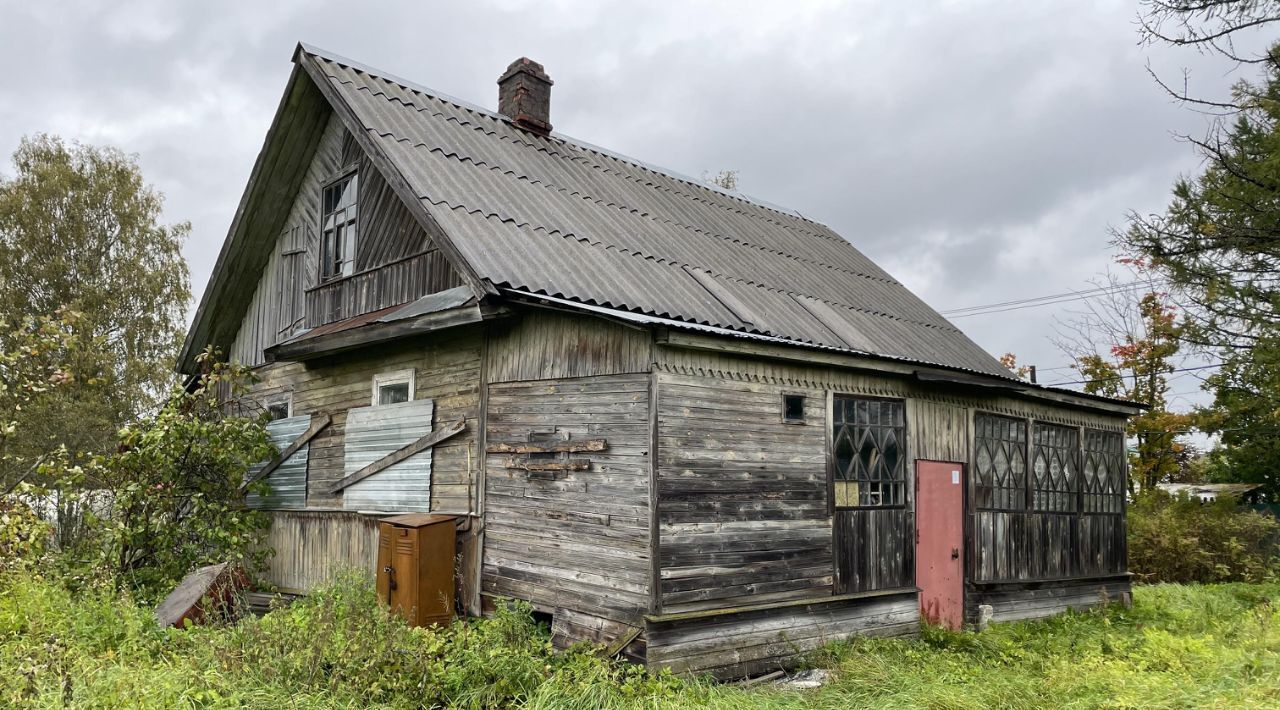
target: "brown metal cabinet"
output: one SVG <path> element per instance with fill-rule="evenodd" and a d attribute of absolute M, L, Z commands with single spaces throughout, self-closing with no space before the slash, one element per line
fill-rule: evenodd
<path fill-rule="evenodd" d="M 455 520 L 454 516 L 414 513 L 381 519 L 377 566 L 377 591 L 380 598 L 413 625 L 450 624 L 454 614 L 454 592 Z"/>

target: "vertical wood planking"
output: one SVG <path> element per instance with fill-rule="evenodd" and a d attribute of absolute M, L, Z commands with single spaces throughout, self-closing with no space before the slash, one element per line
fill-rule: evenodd
<path fill-rule="evenodd" d="M 231 360 L 250 365 L 258 365 L 264 362 L 262 351 L 280 340 L 279 333 L 279 275 L 282 246 L 294 247 L 293 240 L 300 237 L 295 230 L 302 229 L 301 238 L 311 237 L 310 228 L 319 222 L 320 192 L 323 182 L 338 169 L 345 131 L 340 120 L 330 115 L 291 207 L 282 232 L 273 239 L 276 243 L 266 264 L 258 277 L 254 292 L 228 354 Z M 312 244 L 308 246 L 305 273 L 318 273 L 318 259 L 312 255 L 318 245 Z M 307 284 L 305 280 L 296 286 L 299 290 L 297 297 L 301 300 L 301 291 Z"/>
<path fill-rule="evenodd" d="M 352 569 L 364 572 L 373 580 L 377 553 L 377 522 L 374 518 L 353 513 L 318 513 L 302 511 L 274 511 L 268 513 L 271 523 L 265 542 L 275 553 L 268 561 L 264 576 L 267 581 L 285 591 L 306 593 L 331 580 L 341 572 Z"/>
<path fill-rule="evenodd" d="M 525 310 L 517 317 L 493 324 L 492 346 L 487 353 L 488 381 L 492 383 L 567 378 L 607 374 L 648 373 L 652 368 L 652 337 L 649 332 L 598 318 L 574 316 L 560 312 L 543 310 Z"/>

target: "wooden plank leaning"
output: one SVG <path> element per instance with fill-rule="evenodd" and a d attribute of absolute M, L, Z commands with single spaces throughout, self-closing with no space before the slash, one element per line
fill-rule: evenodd
<path fill-rule="evenodd" d="M 464 431 L 466 427 L 464 418 L 432 431 L 412 443 L 385 456 L 355 472 L 345 477 L 329 488 L 328 493 L 334 494 L 395 464 L 436 445 Z"/>
<path fill-rule="evenodd" d="M 251 484 L 269 475 L 323 430 L 331 424 L 331 416 L 326 414 L 312 422 L 311 426 L 274 459 L 244 482 L 241 487 L 242 491 Z"/>

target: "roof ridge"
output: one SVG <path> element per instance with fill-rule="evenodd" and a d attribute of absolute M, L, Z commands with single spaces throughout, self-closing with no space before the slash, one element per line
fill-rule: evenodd
<path fill-rule="evenodd" d="M 647 171 L 662 175 L 675 180 L 774 212 L 787 215 L 821 227 L 826 225 L 799 212 L 740 192 L 732 192 L 667 168 L 661 167 L 624 154 L 609 150 L 588 142 L 553 130 L 550 135 L 568 144 L 630 164 Z M 299 42 L 298 48 L 318 58 L 345 66 L 383 80 L 398 84 L 404 88 L 485 116 L 492 119 L 509 123 L 511 119 L 496 112 L 418 83 L 414 82 L 305 42 Z M 830 239 L 827 235 L 815 234 L 820 237 Z"/>
<path fill-rule="evenodd" d="M 380 89 L 375 90 L 365 86 L 356 86 L 354 82 L 329 74 L 330 78 L 340 83 L 352 85 L 358 91 L 367 91 L 373 96 L 382 96 L 385 100 L 398 103 L 433 118 L 442 118 L 482 132 L 501 141 L 511 141 L 528 148 L 571 161 L 584 160 L 582 156 L 562 152 L 552 147 L 553 142 L 535 143 L 525 139 L 519 134 L 508 136 L 486 128 L 482 125 L 429 107 L 411 104 Z M 853 246 L 850 242 L 837 235 L 830 235 L 753 214 L 708 200 L 702 196 L 678 190 L 653 182 L 642 182 L 646 186 L 705 204 L 715 209 L 730 211 L 751 219 L 758 219 L 787 230 L 821 239 L 842 246 Z M 646 171 L 697 187 L 711 187 L 689 179 L 685 179 L 662 169 L 654 169 L 635 159 L 617 155 L 597 147 L 568 140 L 561 134 L 559 142 L 564 145 L 580 148 L 589 153 L 594 152 L 617 161 L 634 165 Z M 635 177 L 616 170 L 598 161 L 590 161 L 592 166 L 604 172 L 616 175 L 626 181 L 639 181 Z M 785 214 L 789 211 L 768 206 L 752 199 L 745 201 L 768 211 Z M 810 224 L 830 230 L 825 224 L 807 218 L 797 212 L 794 216 Z M 509 123 L 501 114 L 488 116 L 496 120 Z M 730 197 L 736 196 L 715 187 L 714 191 Z M 412 87 L 400 85 L 408 91 L 420 91 Z M 870 278 L 884 279 L 866 274 L 858 274 Z M 368 74 L 375 78 L 388 80 L 375 74 Z M 434 99 L 430 93 L 421 92 Z"/>

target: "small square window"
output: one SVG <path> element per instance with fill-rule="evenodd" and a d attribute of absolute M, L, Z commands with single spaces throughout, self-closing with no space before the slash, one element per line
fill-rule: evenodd
<path fill-rule="evenodd" d="M 262 403 L 270 421 L 274 421 L 282 419 L 289 418 L 292 414 L 292 394 L 285 394 L 269 398 Z"/>
<path fill-rule="evenodd" d="M 414 369 L 376 374 L 373 381 L 372 404 L 376 406 L 394 404 L 412 401 L 414 397 Z"/>
<path fill-rule="evenodd" d="M 804 406 L 805 396 L 796 394 L 783 394 L 783 423 L 803 423 L 805 419 Z"/>

